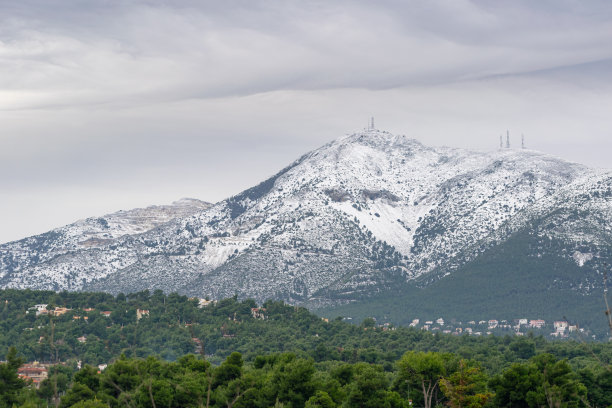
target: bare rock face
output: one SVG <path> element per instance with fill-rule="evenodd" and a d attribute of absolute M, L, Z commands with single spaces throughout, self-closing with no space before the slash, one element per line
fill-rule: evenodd
<path fill-rule="evenodd" d="M 261 184 L 211 206 L 192 199 L 170 205 L 116 213 L 104 217 L 91 218 L 44 234 L 0 246 L 0 285 L 4 287 L 131 292 L 142 289 L 158 289 L 215 298 L 237 295 L 261 301 L 270 298 L 310 305 L 321 305 L 351 302 L 408 283 L 425 286 L 444 277 L 501 244 L 518 231 L 563 242 L 564 248 L 559 254 L 587 266 L 604 258 L 574 253 L 608 253 L 612 240 L 612 173 L 594 170 L 533 151 L 504 149 L 486 153 L 447 148 L 431 148 L 409 138 L 372 129 L 337 140 L 307 154 Z"/>

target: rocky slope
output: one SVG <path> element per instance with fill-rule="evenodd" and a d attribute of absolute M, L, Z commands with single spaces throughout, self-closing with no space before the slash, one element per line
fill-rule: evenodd
<path fill-rule="evenodd" d="M 28 270 L 56 264 L 54 260 L 68 257 L 73 253 L 86 252 L 117 245 L 121 238 L 144 233 L 151 230 L 176 218 L 185 217 L 209 208 L 211 204 L 195 199 L 185 198 L 168 205 L 153 206 L 118 212 L 99 217 L 91 217 L 37 236 L 30 237 L 22 240 L 0 245 L 0 278 L 2 282 L 12 276 L 15 270 L 25 274 Z M 53 288 L 72 289 L 72 286 L 59 286 L 52 282 L 47 285 L 39 287 Z M 38 278 L 34 274 L 31 279 Z"/>
<path fill-rule="evenodd" d="M 371 130 L 341 138 L 309 153 L 261 184 L 207 208 L 192 208 L 188 214 L 171 217 L 149 229 L 104 235 L 104 223 L 92 218 L 83 222 L 92 233 L 84 234 L 85 227 L 66 227 L 49 233 L 0 246 L 0 286 L 125 292 L 148 288 L 218 298 L 236 294 L 261 300 L 275 298 L 316 306 L 354 301 L 379 294 L 408 283 L 424 288 L 498 247 L 519 231 L 565 243 L 557 255 L 585 268 L 605 259 L 612 240 L 612 173 L 593 170 L 533 151 L 504 149 L 486 153 L 447 148 L 428 148 L 412 138 Z M 590 278 L 574 286 L 578 290 L 587 290 L 597 284 Z"/>

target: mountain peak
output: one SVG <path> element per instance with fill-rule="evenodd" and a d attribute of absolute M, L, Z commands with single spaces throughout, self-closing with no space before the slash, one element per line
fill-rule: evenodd
<path fill-rule="evenodd" d="M 307 304 L 321 304 L 353 301 L 406 284 L 427 285 L 476 259 L 520 231 L 528 231 L 528 236 L 550 235 L 567 242 L 562 257 L 581 249 L 582 242 L 606 242 L 594 226 L 612 220 L 609 203 L 610 177 L 585 177 L 592 172 L 585 167 L 528 150 L 503 149 L 487 153 L 444 147 L 428 147 L 411 138 L 372 128 L 339 138 L 305 155 L 266 181 L 210 207 L 195 199 L 181 199 L 168 208 L 158 207 L 89 219 L 36 237 L 0 246 L 0 286 L 108 291 L 113 292 L 158 289 L 215 298 L 237 295 L 263 300 L 272 298 Z M 167 214 L 163 222 L 149 223 L 160 214 Z M 587 220 L 586 226 L 577 228 L 576 223 Z M 541 225 L 543 219 L 555 220 Z"/>
<path fill-rule="evenodd" d="M 340 138 L 331 144 L 356 144 L 367 145 L 384 149 L 403 147 L 424 147 L 418 140 L 402 135 L 395 135 L 387 131 L 376 129 L 364 129 L 363 131 L 357 132 Z"/>

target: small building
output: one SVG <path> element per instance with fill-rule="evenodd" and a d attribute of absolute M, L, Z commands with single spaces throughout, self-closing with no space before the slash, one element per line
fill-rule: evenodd
<path fill-rule="evenodd" d="M 204 345 L 202 341 L 198 338 L 195 337 L 191 339 L 194 343 L 195 344 L 194 351 L 195 354 L 202 354 L 204 350 Z"/>
<path fill-rule="evenodd" d="M 37 316 L 47 314 L 48 314 L 47 306 L 49 306 L 46 304 L 37 304 L 30 308 L 30 310 L 35 310 L 36 317 Z"/>
<path fill-rule="evenodd" d="M 83 311 L 86 312 L 91 312 L 96 310 L 93 308 L 84 308 Z"/>
<path fill-rule="evenodd" d="M 558 337 L 567 337 L 566 331 L 568 327 L 568 322 L 564 321 L 555 321 L 553 324 L 555 331 L 556 332 L 550 334 L 553 336 Z"/>
<path fill-rule="evenodd" d="M 78 337 L 77 340 L 77 341 L 81 343 L 85 343 L 87 341 L 87 337 L 85 336 L 80 336 L 82 337 Z"/>
<path fill-rule="evenodd" d="M 111 311 L 101 311 L 100 314 L 105 317 L 109 318 L 111 315 Z"/>
<path fill-rule="evenodd" d="M 259 319 L 263 320 L 267 317 L 265 315 L 266 309 L 267 308 L 251 308 L 251 314 L 254 319 Z"/>
<path fill-rule="evenodd" d="M 498 327 L 499 323 L 497 320 L 493 319 L 488 321 L 488 327 L 489 329 L 493 329 Z"/>
<path fill-rule="evenodd" d="M 195 301 L 194 300 L 198 302 L 198 308 L 202 308 L 210 305 L 216 303 L 216 301 L 212 300 L 205 299 L 205 298 L 192 297 L 188 299 L 191 301 Z"/>
<path fill-rule="evenodd" d="M 23 379 L 30 379 L 37 389 L 39 387 L 41 382 L 47 378 L 48 378 L 48 371 L 46 367 L 42 366 L 36 362 L 30 364 L 26 364 L 20 367 L 17 372 L 19 377 Z"/>
<path fill-rule="evenodd" d="M 63 307 L 56 307 L 51 313 L 55 316 L 61 316 L 72 310 L 72 309 L 67 308 Z"/>
<path fill-rule="evenodd" d="M 137 316 L 137 320 L 139 320 L 144 317 L 147 316 L 149 316 L 149 310 L 139 309 L 138 308 L 136 312 Z"/>
<path fill-rule="evenodd" d="M 416 318 L 417 319 L 413 319 L 409 326 L 411 327 L 415 327 L 420 323 L 420 319 Z"/>
<path fill-rule="evenodd" d="M 206 307 L 210 305 L 215 303 L 216 302 L 212 300 L 202 299 L 204 298 L 199 298 L 198 301 L 198 307 L 201 308 Z"/>
<path fill-rule="evenodd" d="M 542 328 L 545 326 L 545 321 L 540 319 L 536 319 L 534 320 L 530 320 L 529 325 L 530 327 L 535 328 L 541 329 Z"/>
<path fill-rule="evenodd" d="M 444 322 L 443 318 L 439 318 L 436 320 L 436 324 L 441 325 L 439 326 L 444 326 Z"/>

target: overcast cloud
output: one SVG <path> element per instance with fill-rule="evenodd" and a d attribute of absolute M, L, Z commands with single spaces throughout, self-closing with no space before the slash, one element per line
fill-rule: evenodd
<path fill-rule="evenodd" d="M 375 116 L 379 128 L 415 137 L 426 144 L 495 150 L 500 132 L 510 129 L 517 142 L 524 132 L 529 147 L 596 167 L 611 167 L 612 131 L 612 4 L 608 1 L 270 1 L 26 1 L 0 1 L 0 242 L 21 238 L 85 217 L 133 207 L 167 203 L 187 195 L 214 203 L 268 177 L 300 155 L 346 133 L 362 129 L 369 116 Z"/>

